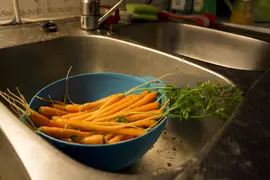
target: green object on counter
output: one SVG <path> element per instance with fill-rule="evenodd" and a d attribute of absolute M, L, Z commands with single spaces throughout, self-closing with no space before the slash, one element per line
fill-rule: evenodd
<path fill-rule="evenodd" d="M 194 14 L 198 14 L 207 13 L 211 14 L 215 16 L 216 14 L 216 0 L 194 0 L 193 4 L 192 13 Z"/>
<path fill-rule="evenodd" d="M 153 21 L 158 20 L 158 17 L 156 15 L 146 14 L 132 13 L 132 19 L 136 19 L 147 20 L 155 20 Z"/>
<path fill-rule="evenodd" d="M 270 22 L 270 0 L 257 0 L 259 1 L 255 4 L 254 13 L 254 21 L 259 22 Z"/>
<path fill-rule="evenodd" d="M 159 11 L 159 9 L 152 5 L 144 4 L 126 4 L 126 8 L 128 12 L 138 13 L 149 14 L 157 14 Z"/>
<path fill-rule="evenodd" d="M 137 19 L 152 20 L 156 20 L 158 19 L 157 15 L 159 11 L 159 9 L 152 5 L 142 4 L 126 4 L 126 8 L 127 12 L 131 14 L 133 19 Z"/>

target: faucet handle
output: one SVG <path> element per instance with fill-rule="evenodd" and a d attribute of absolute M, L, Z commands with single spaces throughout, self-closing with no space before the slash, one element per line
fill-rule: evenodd
<path fill-rule="evenodd" d="M 119 2 L 117 3 L 111 8 L 101 17 L 100 16 L 100 1 L 98 0 L 81 0 L 80 4 L 81 24 L 81 28 L 87 30 L 93 30 L 98 29 L 99 25 L 103 23 L 106 19 L 112 15 L 112 13 L 119 9 L 120 5 L 126 1 L 124 0 L 119 0 Z"/>

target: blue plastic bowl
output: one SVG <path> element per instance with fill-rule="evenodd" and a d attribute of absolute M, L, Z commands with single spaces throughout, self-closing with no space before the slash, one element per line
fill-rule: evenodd
<path fill-rule="evenodd" d="M 130 140 L 114 144 L 92 145 L 75 144 L 59 140 L 37 131 L 37 133 L 54 146 L 67 155 L 81 163 L 94 168 L 107 171 L 118 171 L 138 161 L 153 145 L 156 142 L 164 128 L 166 123 L 166 117 L 159 124 L 146 134 Z M 153 79 L 152 77 L 136 77 L 127 75 L 111 73 L 92 73 L 87 74 L 82 74 L 69 77 L 68 84 L 69 88 L 68 90 L 71 100 L 76 103 L 83 103 L 96 100 L 116 93 L 123 93 L 130 89 Z M 62 101 L 65 87 L 65 79 L 61 79 L 48 85 L 37 93 L 36 96 L 42 97 L 48 99 L 48 94 L 53 99 Z M 34 97 L 30 102 L 30 107 L 36 111 L 41 105 L 47 105 L 49 104 Z M 146 85 L 151 87 L 164 85 L 161 80 L 157 83 L 159 84 L 153 83 Z M 165 99 L 161 98 L 162 104 Z M 137 94 L 143 91 L 137 91 L 136 94 Z"/>

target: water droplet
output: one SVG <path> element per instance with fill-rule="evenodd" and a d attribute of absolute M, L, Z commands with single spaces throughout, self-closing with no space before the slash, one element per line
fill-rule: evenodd
<path fill-rule="evenodd" d="M 155 171 L 159 174 L 159 173 L 163 173 L 169 170 L 163 167 L 161 168 L 159 168 Z"/>
<path fill-rule="evenodd" d="M 174 159 L 175 157 L 175 153 L 173 152 L 167 152 L 165 156 L 165 158 L 170 159 Z"/>
<path fill-rule="evenodd" d="M 231 152 L 235 155 L 241 155 L 240 146 L 237 142 L 234 141 L 229 144 L 230 146 Z"/>
<path fill-rule="evenodd" d="M 157 152 L 160 153 L 163 151 L 160 149 L 158 149 Z"/>
<path fill-rule="evenodd" d="M 251 161 L 246 161 L 245 164 L 246 166 L 251 168 L 252 166 L 252 165 Z"/>

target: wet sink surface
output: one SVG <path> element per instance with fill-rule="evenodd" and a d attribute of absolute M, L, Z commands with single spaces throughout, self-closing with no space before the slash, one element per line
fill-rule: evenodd
<path fill-rule="evenodd" d="M 269 60 L 270 58 L 270 43 L 266 41 L 256 39 L 248 37 L 207 28 L 200 27 L 192 25 L 176 23 L 147 23 L 141 24 L 132 24 L 125 27 L 116 28 L 115 31 L 118 36 L 126 38 L 154 48 L 184 56 L 197 60 L 235 69 L 250 70 L 267 70 L 270 66 Z"/>
<path fill-rule="evenodd" d="M 182 59 L 151 49 L 108 37 L 93 35 L 86 36 L 71 36 L 58 38 L 51 40 L 0 49 L 0 58 L 1 62 L 0 73 L 1 78 L 0 85 L 1 90 L 8 88 L 13 89 L 18 86 L 28 101 L 29 101 L 38 90 L 48 84 L 65 76 L 70 66 L 73 66 L 71 74 L 75 74 L 93 72 L 112 72 L 121 73 L 139 76 L 150 76 L 159 77 L 165 74 L 174 72 L 175 74 L 164 79 L 165 83 L 170 83 L 174 82 L 178 87 L 183 87 L 189 84 L 193 86 L 199 81 L 205 81 L 209 80 L 216 81 L 222 84 L 228 84 L 230 81 L 221 76 L 199 66 L 187 62 Z M 157 174 L 174 168 L 183 164 L 187 159 L 194 158 L 198 152 L 202 149 L 206 142 L 210 140 L 214 133 L 223 125 L 222 121 L 214 119 L 206 119 L 180 122 L 179 120 L 169 119 L 165 130 L 154 146 L 140 161 L 122 171 L 121 173 L 136 174 Z"/>

